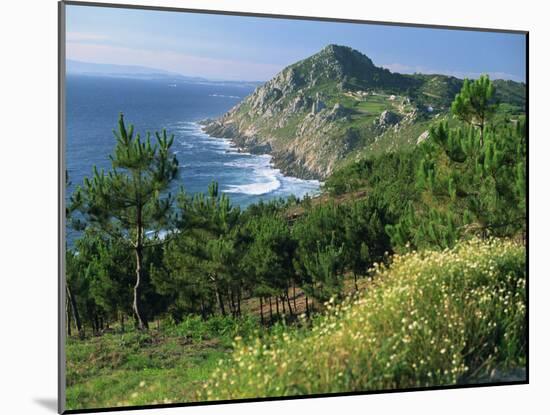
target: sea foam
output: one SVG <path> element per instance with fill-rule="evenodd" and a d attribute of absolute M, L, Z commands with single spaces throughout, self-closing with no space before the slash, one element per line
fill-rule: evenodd
<path fill-rule="evenodd" d="M 269 195 L 275 197 L 285 197 L 291 194 L 302 197 L 306 194 L 313 195 L 319 193 L 319 182 L 314 180 L 306 180 L 285 176 L 276 168 L 272 164 L 272 155 L 259 155 L 242 152 L 230 139 L 211 136 L 203 131 L 202 127 L 198 123 L 188 121 L 179 123 L 176 128 L 188 138 L 177 141 L 183 149 L 190 149 L 194 147 L 194 151 L 202 148 L 216 154 L 224 154 L 223 159 L 208 162 L 193 160 L 185 167 L 190 169 L 204 167 L 207 163 L 210 168 L 203 172 L 194 172 L 195 177 L 211 174 L 216 167 L 225 168 L 217 177 L 222 191 L 229 194 L 240 195 L 249 197 Z"/>
<path fill-rule="evenodd" d="M 247 175 L 245 179 L 248 183 L 237 185 L 228 185 L 224 191 L 227 193 L 239 193 L 249 195 L 263 195 L 273 192 L 281 187 L 281 182 L 279 179 L 281 175 L 279 170 L 271 167 L 271 156 L 267 155 L 243 155 L 243 158 L 235 161 L 224 163 L 225 165 L 229 165 L 243 169 L 251 169 L 251 174 Z M 252 179 L 252 183 L 248 182 Z"/>

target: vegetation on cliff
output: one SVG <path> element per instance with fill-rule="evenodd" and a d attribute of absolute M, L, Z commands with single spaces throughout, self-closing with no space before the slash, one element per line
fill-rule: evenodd
<path fill-rule="evenodd" d="M 326 179 L 341 166 L 362 156 L 409 149 L 425 138 L 431 122 L 449 118 L 451 103 L 462 86 L 462 80 L 444 75 L 403 75 L 375 66 L 368 57 L 349 47 L 329 45 L 318 53 L 287 67 L 235 107 L 218 119 L 205 121 L 205 131 L 215 136 L 231 138 L 240 146 L 250 151 L 273 154 L 275 165 L 288 174 L 301 177 Z M 510 81 L 495 81 L 498 100 L 503 103 L 502 112 L 511 117 L 516 117 L 525 111 L 525 85 Z"/>

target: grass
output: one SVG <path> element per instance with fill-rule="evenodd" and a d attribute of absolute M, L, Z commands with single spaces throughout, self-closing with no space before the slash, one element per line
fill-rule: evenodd
<path fill-rule="evenodd" d="M 67 409 L 82 409 L 193 401 L 196 396 L 195 390 L 201 387 L 220 359 L 226 357 L 232 350 L 231 344 L 235 336 L 250 336 L 258 325 L 256 319 L 251 317 L 238 320 L 227 317 L 214 317 L 205 322 L 197 317 L 189 317 L 178 325 L 164 323 L 159 331 L 153 329 L 148 333 L 141 333 L 132 329 L 125 333 L 112 333 L 83 340 L 69 338 L 67 345 Z"/>
<path fill-rule="evenodd" d="M 496 240 L 484 241 L 475 240 L 461 243 L 451 250 L 407 254 L 395 257 L 389 269 L 377 267 L 373 281 L 362 296 L 338 306 L 328 305 L 329 312 L 309 329 L 289 329 L 278 335 L 247 341 L 237 339 L 232 359 L 221 362 L 197 399 L 212 400 L 404 388 L 475 382 L 495 369 L 503 371 L 524 367 L 526 342 L 525 333 L 525 248 L 512 242 Z"/>
<path fill-rule="evenodd" d="M 288 141 L 292 139 L 296 136 L 298 127 L 303 120 L 303 117 L 295 115 L 290 119 L 284 127 L 278 128 L 273 130 L 272 132 L 276 137 L 284 139 Z"/>
<path fill-rule="evenodd" d="M 192 391 L 207 378 L 219 359 L 224 356 L 223 350 L 217 350 L 214 345 L 211 351 L 206 347 L 197 348 L 179 356 L 178 360 L 173 367 L 157 367 L 151 364 L 149 358 L 140 354 L 132 358 L 133 368 L 122 369 L 115 366 L 111 368 L 74 385 L 69 386 L 67 390 L 67 408 L 72 409 L 82 409 L 178 402 L 193 400 Z"/>
<path fill-rule="evenodd" d="M 379 114 L 387 109 L 391 109 L 392 107 L 387 101 L 387 99 L 383 100 L 376 96 L 377 97 L 371 97 L 367 100 L 358 102 L 355 108 L 361 112 Z"/>
<path fill-rule="evenodd" d="M 243 311 L 251 316 L 239 319 L 217 316 L 204 321 L 196 316 L 189 317 L 178 324 L 163 322 L 158 330 L 153 328 L 147 333 L 141 333 L 130 327 L 126 333 L 110 333 L 81 340 L 72 336 L 67 343 L 67 409 L 80 409 L 143 405 L 162 403 L 196 401 L 200 389 L 221 360 L 228 358 L 233 350 L 234 337 L 252 338 L 269 333 L 281 333 L 288 329 L 282 322 L 268 328 L 259 329 L 259 301 L 252 297 L 242 303 Z M 301 288 L 296 289 L 296 301 L 290 296 L 299 313 L 305 313 L 305 298 Z M 353 292 L 353 280 L 346 280 L 346 292 Z M 264 316 L 268 319 L 268 308 L 264 303 Z M 364 279 L 359 281 L 360 288 L 367 283 Z"/>

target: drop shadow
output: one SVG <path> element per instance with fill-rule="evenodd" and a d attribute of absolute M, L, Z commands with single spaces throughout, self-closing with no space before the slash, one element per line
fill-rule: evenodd
<path fill-rule="evenodd" d="M 34 402 L 43 407 L 55 413 L 57 413 L 58 408 L 57 407 L 57 399 L 53 398 L 36 398 L 35 397 Z"/>

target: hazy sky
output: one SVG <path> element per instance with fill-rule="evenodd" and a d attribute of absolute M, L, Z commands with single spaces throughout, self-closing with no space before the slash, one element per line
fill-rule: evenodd
<path fill-rule="evenodd" d="M 369 56 L 375 64 L 401 73 L 441 73 L 461 77 L 475 77 L 487 72 L 491 77 L 525 81 L 525 36 L 517 34 L 510 34 L 343 23 L 274 19 L 157 11 L 108 8 L 68 5 L 67 9 L 67 58 L 87 62 L 145 66 L 176 72 L 184 75 L 226 80 L 267 80 L 287 65 L 313 54 L 328 44 L 333 43 L 350 46 Z"/>

